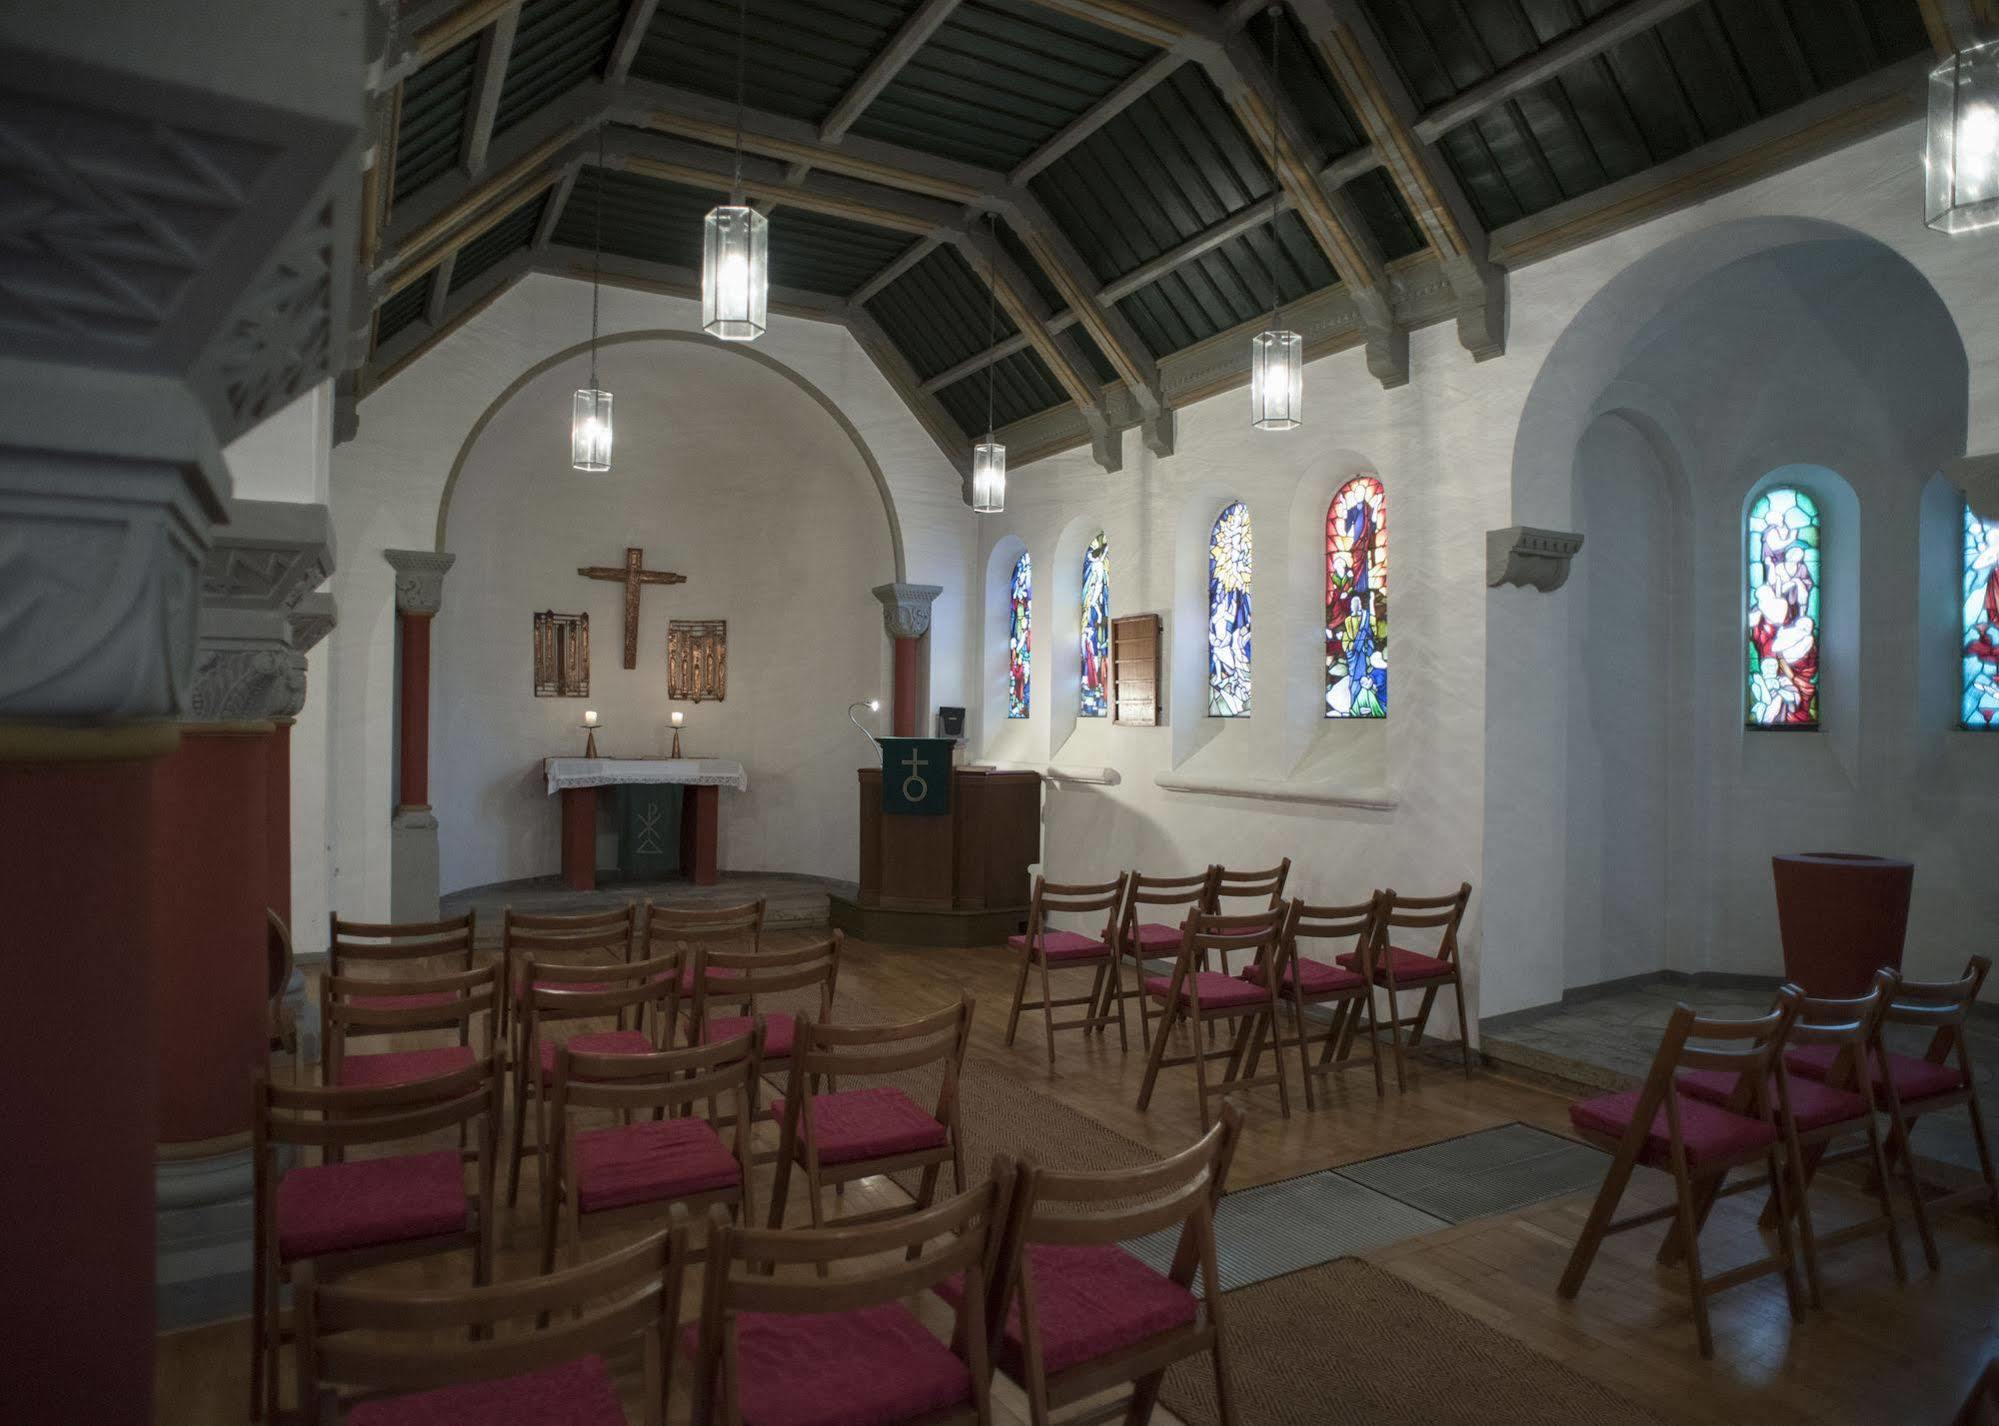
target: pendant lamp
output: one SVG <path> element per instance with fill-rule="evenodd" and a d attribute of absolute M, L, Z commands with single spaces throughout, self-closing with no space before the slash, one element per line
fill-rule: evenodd
<path fill-rule="evenodd" d="M 973 447 L 972 492 L 972 507 L 976 513 L 1000 513 L 1004 511 L 1006 476 L 1006 447 L 995 440 L 993 426 L 993 406 L 996 361 L 987 362 L 987 430 L 985 440 Z M 987 276 L 989 295 L 986 351 L 990 352 L 994 342 L 996 295 L 996 278 L 992 255 L 997 252 L 996 219 L 988 214 L 989 240 L 987 259 Z"/>
<path fill-rule="evenodd" d="M 1269 268 L 1271 315 L 1268 328 L 1252 339 L 1250 390 L 1253 426 L 1258 430 L 1279 431 L 1297 428 L 1302 422 L 1302 377 L 1303 355 L 1301 335 L 1280 327 L 1278 278 L 1274 264 Z M 1281 209 L 1282 186 L 1278 176 L 1277 46 L 1284 19 L 1282 8 L 1273 4 L 1267 13 L 1271 23 L 1271 128 L 1269 166 L 1273 185 L 1271 223 L 1274 245 L 1275 225 Z"/>
<path fill-rule="evenodd" d="M 1999 224 L 1999 40 L 1954 53 L 1931 73 L 1929 85 L 1928 131 L 1925 152 L 1925 222 L 1930 228 L 1949 233 L 1967 232 Z"/>
<path fill-rule="evenodd" d="M 762 334 L 767 324 L 768 292 L 768 221 L 762 213 L 745 204 L 742 177 L 746 0 L 739 0 L 736 78 L 736 123 L 734 175 L 730 202 L 712 209 L 704 220 L 702 274 L 702 330 L 724 341 L 753 341 Z"/>
<path fill-rule="evenodd" d="M 596 362 L 599 321 L 602 198 L 607 174 L 603 161 L 603 128 L 598 129 L 598 163 L 595 170 L 595 233 L 593 249 L 591 359 L 588 385 L 574 393 L 572 408 L 572 467 L 580 472 L 601 473 L 610 470 L 612 443 L 612 394 L 600 386 Z"/>

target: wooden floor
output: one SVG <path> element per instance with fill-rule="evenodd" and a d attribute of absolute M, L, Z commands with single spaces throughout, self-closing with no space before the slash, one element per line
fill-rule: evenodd
<path fill-rule="evenodd" d="M 1765 1277 L 1713 1299 L 1717 1358 L 1705 1363 L 1697 1356 L 1682 1275 L 1653 1265 L 1657 1229 L 1610 1238 L 1577 1302 L 1561 1302 L 1553 1289 L 1592 1195 L 1580 1194 L 1396 1244 L 1372 1256 L 1416 1285 L 1679 1423 L 1943 1423 L 1999 1342 L 1999 1233 L 1990 1217 L 1957 1212 L 1942 1219 L 1943 1272 L 1927 1273 L 1912 1230 L 1904 1232 L 1912 1280 L 1897 1286 L 1878 1238 L 1825 1253 L 1826 1308 L 1792 1323 L 1779 1279 Z M 970 1055 L 996 1071 L 1015 1075 L 1107 1127 L 1166 1151 L 1184 1145 L 1196 1131 L 1191 1071 L 1166 1072 L 1148 1114 L 1132 1107 L 1144 1066 L 1134 1022 L 1131 1051 L 1120 1055 L 1114 1038 L 1061 1033 L 1052 1073 L 1032 1016 L 1012 1051 L 1001 1044 L 1013 974 L 1006 953 L 850 944 L 840 983 L 884 1004 L 919 1012 L 972 989 L 980 1003 Z M 1566 1094 L 1519 1079 L 1482 1071 L 1467 1082 L 1456 1069 L 1428 1062 L 1415 1072 L 1409 1092 L 1377 1103 L 1365 1075 L 1344 1077 L 1311 1114 L 1298 1103 L 1283 1121 L 1272 1089 L 1241 1096 L 1250 1115 L 1230 1186 L 1268 1182 L 1517 1120 L 1566 1133 Z M 161 1423 L 241 1422 L 247 1395 L 247 1326 L 239 1320 L 162 1338 L 158 1361 L 158 1413 Z M 1716 1272 L 1763 1251 L 1752 1225 L 1760 1194 L 1724 1199 L 1702 1240 L 1706 1266 Z M 501 1275 L 529 1272 L 533 1248 L 531 1160 Z M 1860 1200 L 1850 1189 L 1822 1179 L 1813 1196 L 1824 1226 L 1837 1226 Z M 841 1200 L 848 1212 L 902 1199 L 885 1180 L 867 1180 Z M 996 1393 L 1001 1421 L 1025 1422 L 1021 1396 L 1000 1378 Z M 1664 1179 L 1641 1169 L 1630 1203 L 1663 1200 Z M 424 1282 L 425 1268 L 384 1269 L 384 1281 Z M 803 1220 L 804 1204 L 794 1201 L 788 1221 Z M 673 1420 L 686 1419 L 677 1387 Z"/>

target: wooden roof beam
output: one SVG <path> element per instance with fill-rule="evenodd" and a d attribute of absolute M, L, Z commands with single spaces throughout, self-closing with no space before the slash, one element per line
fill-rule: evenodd
<path fill-rule="evenodd" d="M 521 8 L 520 0 L 512 0 L 480 33 L 474 85 L 461 153 L 461 165 L 468 175 L 475 178 L 483 171 L 492 139 L 497 110 L 511 56 Z"/>
<path fill-rule="evenodd" d="M 627 78 L 657 9 L 658 0 L 629 0 L 625 13 L 606 68 L 605 81 L 616 86 Z"/>
<path fill-rule="evenodd" d="M 941 239 L 931 236 L 918 239 L 850 294 L 848 301 L 854 305 L 863 305 L 928 257 L 941 243 Z"/>
<path fill-rule="evenodd" d="M 839 100 L 820 127 L 819 137 L 827 143 L 839 143 L 864 110 L 895 78 L 958 6 L 961 0 L 924 0 Z"/>
<path fill-rule="evenodd" d="M 1078 145 L 1166 79 L 1191 58 L 1190 54 L 1177 46 L 1161 53 L 1143 65 L 1108 95 L 1048 139 L 1011 172 L 1008 180 L 1016 185 L 1025 183 Z"/>
<path fill-rule="evenodd" d="M 934 394 L 921 386 L 903 355 L 868 311 L 858 304 L 848 304 L 844 319 L 850 333 L 936 444 L 943 455 L 960 476 L 963 500 L 970 505 L 971 445 Z"/>

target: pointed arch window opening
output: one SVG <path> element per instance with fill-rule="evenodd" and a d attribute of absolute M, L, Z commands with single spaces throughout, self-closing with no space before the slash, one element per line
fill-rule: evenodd
<path fill-rule="evenodd" d="M 1340 487 L 1328 507 L 1326 531 L 1326 671 L 1325 718 L 1387 718 L 1388 701 L 1387 538 L 1384 488 L 1376 476 L 1359 474 Z"/>
<path fill-rule="evenodd" d="M 1032 645 L 1032 575 L 1030 555 L 1023 551 L 1013 566 L 1009 589 L 1008 703 L 1007 714 L 1008 719 L 1026 719 L 1030 716 Z"/>
<path fill-rule="evenodd" d="M 1251 714 L 1251 653 L 1253 551 L 1250 515 L 1243 503 L 1234 501 L 1221 512 L 1211 530 L 1208 571 L 1209 716 L 1242 717 Z"/>
<path fill-rule="evenodd" d="M 1822 526 L 1818 506 L 1809 493 L 1788 485 L 1766 490 L 1753 502 L 1747 522 L 1747 621 L 1746 723 L 1755 730 L 1812 730 L 1820 727 L 1821 573 Z"/>
<path fill-rule="evenodd" d="M 1100 530 L 1091 541 L 1083 558 L 1081 593 L 1079 654 L 1080 692 L 1078 712 L 1080 717 L 1101 718 L 1108 716 L 1108 690 L 1110 655 L 1108 537 Z"/>

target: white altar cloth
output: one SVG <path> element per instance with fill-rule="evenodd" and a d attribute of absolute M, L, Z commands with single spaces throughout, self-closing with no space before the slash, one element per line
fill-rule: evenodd
<path fill-rule="evenodd" d="M 563 789 L 622 784 L 652 784 L 719 785 L 746 792 L 749 783 L 744 767 L 736 761 L 717 759 L 609 758 L 558 757 L 545 759 L 548 794 L 552 795 Z"/>

